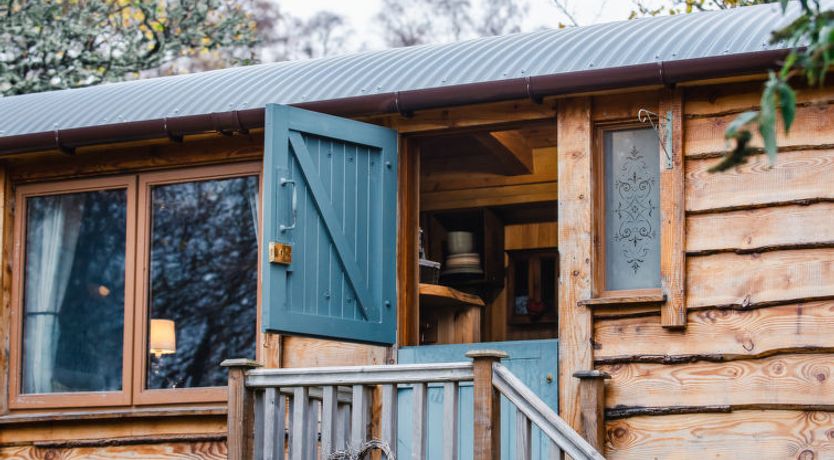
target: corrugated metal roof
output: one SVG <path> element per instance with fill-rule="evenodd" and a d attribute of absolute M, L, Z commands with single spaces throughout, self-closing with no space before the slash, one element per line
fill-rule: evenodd
<path fill-rule="evenodd" d="M 722 11 L 651 18 L 556 30 L 548 30 L 446 44 L 394 49 L 312 60 L 265 64 L 192 74 L 102 85 L 88 88 L 39 93 L 0 99 L 0 137 L 67 129 L 264 107 L 268 103 L 296 103 L 509 79 L 521 77 L 558 74 L 594 69 L 745 53 L 780 48 L 769 44 L 770 32 L 788 22 L 798 11 L 797 5 L 792 6 L 787 16 L 783 16 L 778 5 L 770 4 Z M 824 0 L 824 7 L 834 6 L 834 0 Z"/>

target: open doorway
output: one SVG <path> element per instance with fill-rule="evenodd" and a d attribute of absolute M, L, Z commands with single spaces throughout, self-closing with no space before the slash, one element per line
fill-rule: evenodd
<path fill-rule="evenodd" d="M 419 340 L 420 345 L 491 342 L 557 338 L 557 305 L 558 275 L 556 130 L 553 121 L 498 129 L 465 131 L 424 137 L 419 140 L 420 237 Z"/>

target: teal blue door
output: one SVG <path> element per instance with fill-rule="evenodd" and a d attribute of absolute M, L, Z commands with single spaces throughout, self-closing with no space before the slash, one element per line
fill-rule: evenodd
<path fill-rule="evenodd" d="M 281 105 L 270 104 L 266 108 L 263 199 L 262 290 L 263 325 L 266 330 L 287 334 L 390 345 L 396 338 L 396 300 L 397 132 L 383 127 Z"/>
<path fill-rule="evenodd" d="M 509 357 L 501 362 L 517 376 L 551 407 L 556 408 L 558 403 L 558 385 L 556 380 L 558 360 L 558 340 L 541 340 L 449 345 L 436 345 L 400 348 L 398 352 L 398 363 L 403 364 L 458 362 L 469 359 L 464 356 L 467 351 L 474 349 L 497 349 L 507 352 Z M 459 460 L 472 460 L 473 428 L 473 398 L 471 385 L 461 386 L 459 396 Z M 428 459 L 441 459 L 443 390 L 440 386 L 428 390 Z M 406 459 L 411 450 L 412 417 L 411 404 L 411 388 L 404 387 L 399 390 L 398 403 L 398 456 Z M 501 460 L 515 460 L 515 408 L 502 396 L 501 411 Z M 533 446 L 532 459 L 548 459 L 548 441 L 535 426 L 532 434 Z"/>

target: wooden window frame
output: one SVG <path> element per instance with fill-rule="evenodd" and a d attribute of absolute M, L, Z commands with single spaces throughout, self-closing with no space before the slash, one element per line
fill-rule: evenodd
<path fill-rule="evenodd" d="M 215 387 L 160 389 L 144 389 L 147 363 L 146 340 L 148 320 L 147 295 L 150 255 L 150 186 L 257 175 L 259 189 L 258 226 L 262 224 L 263 206 L 263 185 L 262 162 L 256 161 L 206 166 L 186 166 L 158 172 L 138 172 L 128 175 L 67 180 L 20 185 L 16 188 L 15 199 L 13 265 L 19 268 L 12 271 L 9 389 L 9 408 L 14 410 L 116 407 L 205 403 L 222 403 L 227 401 L 227 386 Z M 25 255 L 26 199 L 33 197 L 125 188 L 127 195 L 125 273 L 125 300 L 123 324 L 122 389 L 118 391 L 70 392 L 42 394 L 21 393 L 23 322 L 23 296 L 24 278 L 22 269 Z M 261 252 L 259 248 L 258 255 L 258 275 L 256 299 L 256 359 L 262 359 L 263 349 L 258 345 L 268 339 L 261 329 Z M 261 235 L 259 231 L 258 248 L 261 243 Z"/>
<path fill-rule="evenodd" d="M 664 328 L 678 329 L 686 327 L 687 318 L 685 292 L 685 182 L 683 142 L 683 92 L 679 89 L 667 89 L 662 92 L 657 108 L 664 124 L 659 141 L 660 168 L 659 181 L 660 199 L 658 205 L 660 216 L 660 288 L 610 291 L 605 289 L 604 156 L 604 133 L 610 131 L 646 128 L 647 124 L 624 121 L 603 122 L 595 124 L 593 129 L 592 176 L 593 205 L 592 218 L 593 243 L 592 250 L 592 298 L 578 302 L 584 305 L 616 305 L 623 306 L 652 304 L 660 306 L 661 324 Z M 668 148 L 672 167 L 665 167 Z M 671 126 L 666 126 L 665 114 L 671 114 Z M 672 145 L 665 146 L 667 132 Z"/>
<path fill-rule="evenodd" d="M 594 135 L 593 172 L 594 212 L 593 226 L 594 230 L 594 257 L 595 263 L 593 268 L 593 299 L 584 302 L 585 304 L 606 303 L 611 299 L 617 299 L 616 302 L 624 304 L 635 303 L 661 302 L 665 299 L 662 294 L 662 288 L 607 290 L 605 277 L 606 269 L 605 239 L 606 235 L 605 208 L 605 162 L 604 137 L 606 133 L 639 129 L 651 129 L 646 124 L 631 122 L 614 122 L 612 123 L 599 123 L 595 126 Z M 662 227 L 658 231 L 658 237 L 663 240 Z M 661 155 L 663 149 L 659 149 Z"/>
<path fill-rule="evenodd" d="M 133 175 L 92 179 L 72 180 L 19 186 L 16 191 L 15 202 L 13 265 L 19 269 L 12 270 L 12 299 L 10 340 L 9 409 L 34 409 L 80 407 L 94 406 L 99 407 L 122 406 L 130 404 L 132 393 L 133 354 L 132 347 L 134 308 L 135 303 L 134 294 L 136 244 L 136 179 Z M 26 199 L 33 197 L 88 192 L 116 189 L 126 189 L 126 203 L 125 290 L 124 294 L 123 323 L 122 386 L 121 391 L 96 391 L 29 394 L 22 392 L 22 373 L 23 325 L 24 307 L 23 303 L 26 218 Z"/>
<path fill-rule="evenodd" d="M 190 168 L 148 173 L 139 175 L 138 197 L 138 214 L 137 249 L 138 267 L 137 274 L 142 277 L 136 283 L 136 312 L 133 337 L 135 362 L 133 376 L 133 405 L 156 405 L 190 403 L 223 402 L 227 399 L 227 386 L 190 388 L 162 389 L 145 389 L 148 362 L 147 343 L 147 333 L 149 309 L 148 305 L 151 223 L 151 190 L 153 186 L 232 178 L 258 175 L 259 197 L 262 192 L 262 166 L 260 162 Z M 260 307 L 261 303 L 260 250 L 258 250 L 258 267 L 256 332 L 256 360 L 260 358 L 261 351 L 257 344 L 262 342 Z M 258 212 L 259 228 L 262 218 L 262 205 L 259 205 Z"/>

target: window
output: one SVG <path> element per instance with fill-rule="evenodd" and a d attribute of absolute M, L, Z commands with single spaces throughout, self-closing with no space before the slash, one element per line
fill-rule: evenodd
<path fill-rule="evenodd" d="M 260 164 L 246 164 L 155 173 L 133 176 L 18 187 L 15 239 L 24 243 L 16 249 L 13 293 L 15 323 L 12 336 L 12 408 L 100 406 L 224 400 L 226 376 L 219 364 L 225 357 L 255 357 L 258 309 L 257 238 Z"/>
<path fill-rule="evenodd" d="M 652 128 L 627 128 L 623 129 L 606 129 L 601 131 L 602 151 L 598 157 L 601 161 L 598 171 L 598 185 L 597 238 L 599 251 L 596 290 L 600 294 L 625 291 L 650 290 L 659 290 L 661 286 L 660 257 L 661 252 L 660 223 L 660 183 L 659 144 L 657 135 Z"/>

